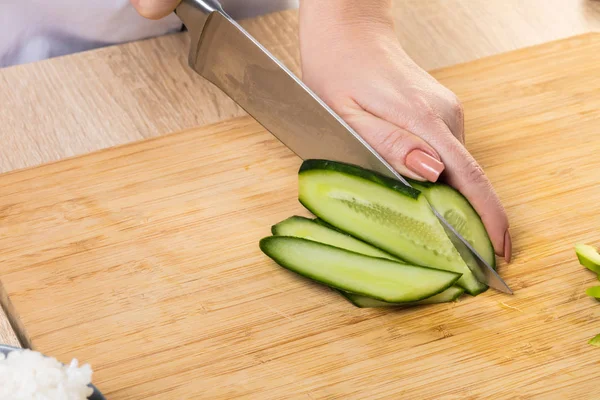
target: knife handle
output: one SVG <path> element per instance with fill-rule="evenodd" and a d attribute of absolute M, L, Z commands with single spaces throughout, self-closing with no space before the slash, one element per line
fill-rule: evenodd
<path fill-rule="evenodd" d="M 176 9 L 175 13 L 181 16 L 182 12 L 185 13 L 188 8 L 193 8 L 207 15 L 214 11 L 223 11 L 222 7 L 218 0 L 182 0 Z"/>
<path fill-rule="evenodd" d="M 188 58 L 188 62 L 192 68 L 195 62 L 198 49 L 197 49 L 200 38 L 205 25 L 210 15 L 215 12 L 218 12 L 226 15 L 221 5 L 218 0 L 182 0 L 176 8 L 174 12 L 179 18 L 190 34 L 191 40 L 191 46 Z"/>
<path fill-rule="evenodd" d="M 224 13 L 224 10 L 218 0 L 182 0 L 175 10 L 175 14 L 178 16 L 189 31 L 194 31 L 199 34 L 201 32 L 206 20 L 211 13 L 215 11 Z"/>

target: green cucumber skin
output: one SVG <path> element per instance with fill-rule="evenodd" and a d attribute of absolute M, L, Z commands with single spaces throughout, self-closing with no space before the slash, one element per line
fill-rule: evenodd
<path fill-rule="evenodd" d="M 328 223 L 320 218 L 316 217 L 317 218 L 312 219 L 312 221 L 330 229 L 334 230 L 347 235 L 351 236 L 346 232 Z"/>
<path fill-rule="evenodd" d="M 325 172 L 342 174 L 353 179 L 362 179 L 398 193 L 414 201 L 427 202 L 426 197 L 418 190 L 405 185 L 398 181 L 353 165 L 325 160 L 305 160 L 300 168 L 299 175 L 301 179 L 309 174 Z M 379 243 L 372 242 L 358 230 L 338 227 L 341 230 L 361 240 L 371 244 L 410 263 L 444 270 L 445 261 L 438 257 L 438 261 L 434 264 L 424 261 L 412 251 L 405 250 L 402 252 L 395 248 L 386 247 Z M 466 289 L 467 293 L 473 296 L 480 294 L 489 289 L 486 285 L 477 280 L 460 255 L 454 244 L 449 243 L 456 252 L 456 259 L 452 262 L 460 266 L 464 273 L 458 285 Z M 298 201 L 319 219 L 335 227 L 339 226 L 317 210 L 310 204 L 310 200 L 303 198 L 301 185 Z M 439 224 L 438 229 L 443 229 L 443 225 L 431 214 L 435 220 L 434 224 Z M 449 238 L 444 235 L 450 243 Z"/>
<path fill-rule="evenodd" d="M 579 263 L 591 271 L 595 273 L 600 275 L 600 267 L 599 267 L 594 263 L 589 262 L 585 257 L 578 255 L 577 255 Z"/>
<path fill-rule="evenodd" d="M 394 303 L 386 302 L 347 292 L 336 290 L 339 294 L 355 306 L 359 308 L 371 308 L 394 307 L 414 307 L 414 306 L 454 302 L 463 295 L 465 291 L 463 288 L 456 286 L 452 286 L 445 291 L 425 299 L 419 301 L 402 303 Z"/>
<path fill-rule="evenodd" d="M 350 234 L 328 223 L 320 218 L 316 217 L 312 219 L 312 221 L 330 229 L 334 230 L 340 233 L 351 237 L 364 243 L 368 243 L 366 242 L 365 242 L 361 239 Z M 379 247 L 373 246 L 392 257 L 397 261 L 402 263 L 409 264 L 409 263 L 406 259 L 401 258 L 397 255 L 392 255 L 391 253 L 387 252 Z"/>
<path fill-rule="evenodd" d="M 575 249 L 576 255 L 580 264 L 596 274 L 600 274 L 600 255 L 595 247 L 589 245 L 583 244 L 576 244 Z"/>
<path fill-rule="evenodd" d="M 448 271 L 437 270 L 429 267 L 417 266 L 403 264 L 387 259 L 370 257 L 362 254 L 339 248 L 329 245 L 297 237 L 279 236 L 269 236 L 260 240 L 259 245 L 261 251 L 283 268 L 287 269 L 299 275 L 327 286 L 334 289 L 351 292 L 357 294 L 388 302 L 400 303 L 417 301 L 426 299 L 442 292 L 453 286 L 460 278 L 461 274 Z M 390 299 L 376 294 L 358 290 L 356 288 L 345 286 L 330 280 L 324 280 L 307 271 L 308 268 L 303 267 L 299 267 L 292 262 L 286 261 L 286 256 L 277 255 L 275 251 L 271 251 L 271 245 L 277 245 L 278 242 L 290 245 L 299 244 L 310 244 L 313 248 L 323 250 L 334 252 L 341 256 L 348 255 L 352 256 L 366 265 L 370 263 L 377 263 L 389 266 L 394 265 L 400 268 L 420 269 L 424 271 L 435 272 L 446 275 L 445 279 L 446 283 L 430 293 L 425 293 L 415 298 L 402 298 Z"/>
<path fill-rule="evenodd" d="M 600 300 L 600 286 L 594 286 L 586 289 L 586 295 L 593 297 Z"/>
<path fill-rule="evenodd" d="M 338 172 L 363 178 L 370 181 L 387 187 L 413 199 L 417 199 L 420 195 L 420 191 L 405 185 L 401 182 L 385 176 L 376 172 L 372 171 L 350 164 L 334 161 L 314 159 L 310 159 L 303 162 L 298 172 L 300 174 L 307 171 L 316 170 L 326 170 Z"/>
<path fill-rule="evenodd" d="M 448 192 L 450 196 L 455 197 L 458 202 L 465 208 L 467 208 L 472 217 L 469 220 L 469 224 L 477 224 L 482 232 L 484 237 L 479 237 L 477 243 L 471 238 L 464 234 L 461 228 L 451 224 L 485 260 L 493 269 L 496 269 L 496 260 L 494 248 L 487 231 L 480 216 L 472 206 L 466 197 L 457 190 L 447 184 L 441 183 L 423 182 L 406 179 L 411 185 L 422 192 L 428 199 L 433 206 L 440 211 L 437 206 L 431 199 L 431 193 L 434 191 L 444 191 Z M 475 263 L 474 267 L 479 268 L 474 256 L 471 254 L 469 249 L 461 243 L 465 252 L 468 252 Z"/>
<path fill-rule="evenodd" d="M 399 262 L 405 263 L 405 262 L 389 254 L 384 252 L 378 248 L 365 243 L 341 231 L 335 229 L 329 224 L 325 222 L 320 222 L 302 216 L 294 215 L 272 226 L 271 230 L 273 235 L 286 236 L 295 236 L 342 248 L 373 257 L 378 257 L 390 259 Z M 416 305 L 425 304 L 431 304 L 443 302 L 454 301 L 464 293 L 464 289 L 457 286 L 453 286 L 443 292 L 415 303 Z M 388 303 L 366 297 L 338 291 L 342 294 L 344 298 L 357 307 L 377 307 L 402 305 L 406 303 Z M 340 243 L 339 237 L 344 239 L 344 243 Z"/>
<path fill-rule="evenodd" d="M 591 345 L 598 347 L 600 347 L 600 334 L 597 335 L 589 340 L 588 343 Z"/>
<path fill-rule="evenodd" d="M 314 220 L 296 215 L 288 218 L 272 226 L 271 231 L 274 236 L 294 236 L 312 240 L 325 244 L 327 244 L 373 257 L 384 258 L 407 264 L 404 261 L 376 247 L 362 241 L 342 231 L 332 228 L 328 223 L 319 223 Z M 300 234 L 301 230 L 304 233 L 310 232 L 309 236 Z M 341 239 L 345 243 L 340 243 Z"/>

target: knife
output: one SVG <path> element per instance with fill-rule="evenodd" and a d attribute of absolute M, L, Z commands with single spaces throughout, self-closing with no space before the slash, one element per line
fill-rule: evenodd
<path fill-rule="evenodd" d="M 189 66 L 197 73 L 219 88 L 280 141 L 302 159 L 325 159 L 353 164 L 376 171 L 384 175 L 400 181 L 410 187 L 409 182 L 403 177 L 340 117 L 287 68 L 225 12 L 218 0 L 183 0 L 176 8 L 175 13 L 181 20 L 189 32 L 191 41 L 188 59 Z M 475 257 L 482 271 L 472 271 L 482 283 L 502 292 L 512 294 L 513 292 L 497 273 L 455 229 L 430 205 L 435 215 L 439 219 L 453 243 L 462 242 Z"/>

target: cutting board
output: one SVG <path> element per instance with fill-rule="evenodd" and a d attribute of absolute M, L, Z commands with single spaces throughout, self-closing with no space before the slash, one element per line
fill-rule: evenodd
<path fill-rule="evenodd" d="M 301 161 L 252 119 L 246 117 L 198 129 L 190 130 L 0 176 L 0 260 L 3 301 L 25 344 L 67 362 L 73 357 L 93 365 L 95 384 L 111 399 L 325 399 L 595 398 L 600 374 L 600 351 L 586 342 L 600 331 L 600 303 L 584 295 L 585 288 L 599 283 L 594 276 L 578 264 L 573 248 L 576 243 L 600 244 L 600 35 L 584 35 L 436 71 L 432 74 L 456 93 L 465 105 L 467 146 L 484 167 L 508 211 L 514 244 L 514 260 L 509 266 L 499 259 L 499 271 L 516 293 L 512 296 L 490 290 L 477 297 L 463 297 L 459 302 L 403 310 L 357 309 L 329 290 L 278 267 L 258 250 L 259 239 L 270 234 L 271 225 L 293 214 L 309 215 L 297 201 L 297 171 Z"/>

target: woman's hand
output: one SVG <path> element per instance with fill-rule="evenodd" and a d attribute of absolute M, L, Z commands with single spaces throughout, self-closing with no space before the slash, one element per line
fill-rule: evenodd
<path fill-rule="evenodd" d="M 367 2 L 344 0 L 300 0 L 300 41 L 303 81 L 313 90 L 390 163 L 400 174 L 419 180 L 436 181 L 440 177 L 465 195 L 480 215 L 492 240 L 496 254 L 510 260 L 512 247 L 506 214 L 490 182 L 479 165 L 464 147 L 463 109 L 456 96 L 413 62 L 401 48 L 394 31 L 390 0 L 375 0 Z"/>
<path fill-rule="evenodd" d="M 300 0 L 300 41 L 303 81 L 313 90 L 368 142 L 401 174 L 419 180 L 437 181 L 440 176 L 448 183 L 457 189 L 469 200 L 481 217 L 491 238 L 496 254 L 510 261 L 512 249 L 507 216 L 490 182 L 479 165 L 464 147 L 463 110 L 457 97 L 411 60 L 401 47 L 395 35 L 391 10 L 391 0 L 372 0 L 368 2 L 349 0 Z M 159 19 L 172 13 L 181 0 L 130 0 L 137 11 L 146 18 Z"/>
<path fill-rule="evenodd" d="M 131 3 L 140 15 L 149 19 L 157 20 L 167 16 L 172 13 L 181 1 L 182 0 L 130 0 Z"/>

